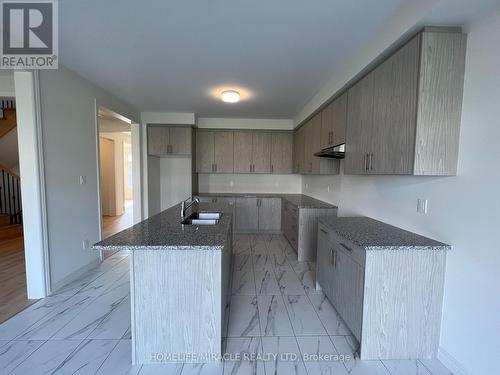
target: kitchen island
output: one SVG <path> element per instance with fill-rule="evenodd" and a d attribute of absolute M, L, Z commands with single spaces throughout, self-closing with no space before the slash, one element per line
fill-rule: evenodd
<path fill-rule="evenodd" d="M 206 362 L 217 359 L 222 353 L 222 344 L 223 330 L 226 325 L 226 299 L 229 293 L 232 244 L 232 207 L 222 203 L 200 203 L 192 206 L 191 211 L 221 212 L 222 216 L 215 225 L 183 225 L 180 220 L 181 204 L 174 206 L 94 245 L 94 250 L 115 251 L 130 251 L 131 316 L 132 352 L 133 364 L 141 364 L 171 362 Z"/>

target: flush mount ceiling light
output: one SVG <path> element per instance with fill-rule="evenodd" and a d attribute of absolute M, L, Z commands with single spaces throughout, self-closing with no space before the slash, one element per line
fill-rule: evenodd
<path fill-rule="evenodd" d="M 227 103 L 235 103 L 239 102 L 240 98 L 240 93 L 234 90 L 226 90 L 222 92 L 222 101 L 223 101 Z"/>

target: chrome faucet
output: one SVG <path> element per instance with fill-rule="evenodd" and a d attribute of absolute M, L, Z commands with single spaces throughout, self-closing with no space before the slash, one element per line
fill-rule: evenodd
<path fill-rule="evenodd" d="M 186 202 L 189 198 L 184 201 L 181 201 L 181 221 L 184 221 L 186 212 L 194 203 L 199 203 L 200 201 L 200 199 L 191 197 L 191 202 L 186 205 Z"/>

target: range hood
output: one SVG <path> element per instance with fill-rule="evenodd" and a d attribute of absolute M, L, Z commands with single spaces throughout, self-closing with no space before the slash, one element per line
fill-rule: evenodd
<path fill-rule="evenodd" d="M 315 156 L 320 157 L 332 158 L 336 158 L 340 159 L 345 157 L 345 143 L 340 145 L 339 145 L 321 150 L 321 151 L 314 154 Z"/>

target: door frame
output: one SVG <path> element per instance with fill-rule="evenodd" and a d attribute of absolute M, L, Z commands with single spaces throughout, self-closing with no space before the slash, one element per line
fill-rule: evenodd
<path fill-rule="evenodd" d="M 40 91 L 39 72 L 35 71 L 18 71 L 14 72 L 19 158 L 21 181 L 21 196 L 23 203 L 23 222 L 25 259 L 27 290 L 27 298 L 32 299 L 44 298 L 51 293 L 51 281 L 48 232 L 44 164 L 44 156 L 42 122 L 40 100 L 41 95 Z"/>
<path fill-rule="evenodd" d="M 132 207 L 134 220 L 134 224 L 138 222 L 142 216 L 143 208 L 142 199 L 141 164 L 141 155 L 142 151 L 140 125 L 121 115 L 108 106 L 100 104 L 97 99 L 94 99 L 95 141 L 96 169 L 97 191 L 97 209 L 98 215 L 97 219 L 99 227 L 98 233 L 100 242 L 103 238 L 103 221 L 102 208 L 101 185 L 100 157 L 99 134 L 99 108 L 104 108 L 114 114 L 112 115 L 123 121 L 130 123 L 131 127 L 132 170 L 133 186 L 132 185 L 133 195 L 133 203 Z M 101 249 L 100 254 L 101 263 L 104 259 L 104 253 Z"/>

